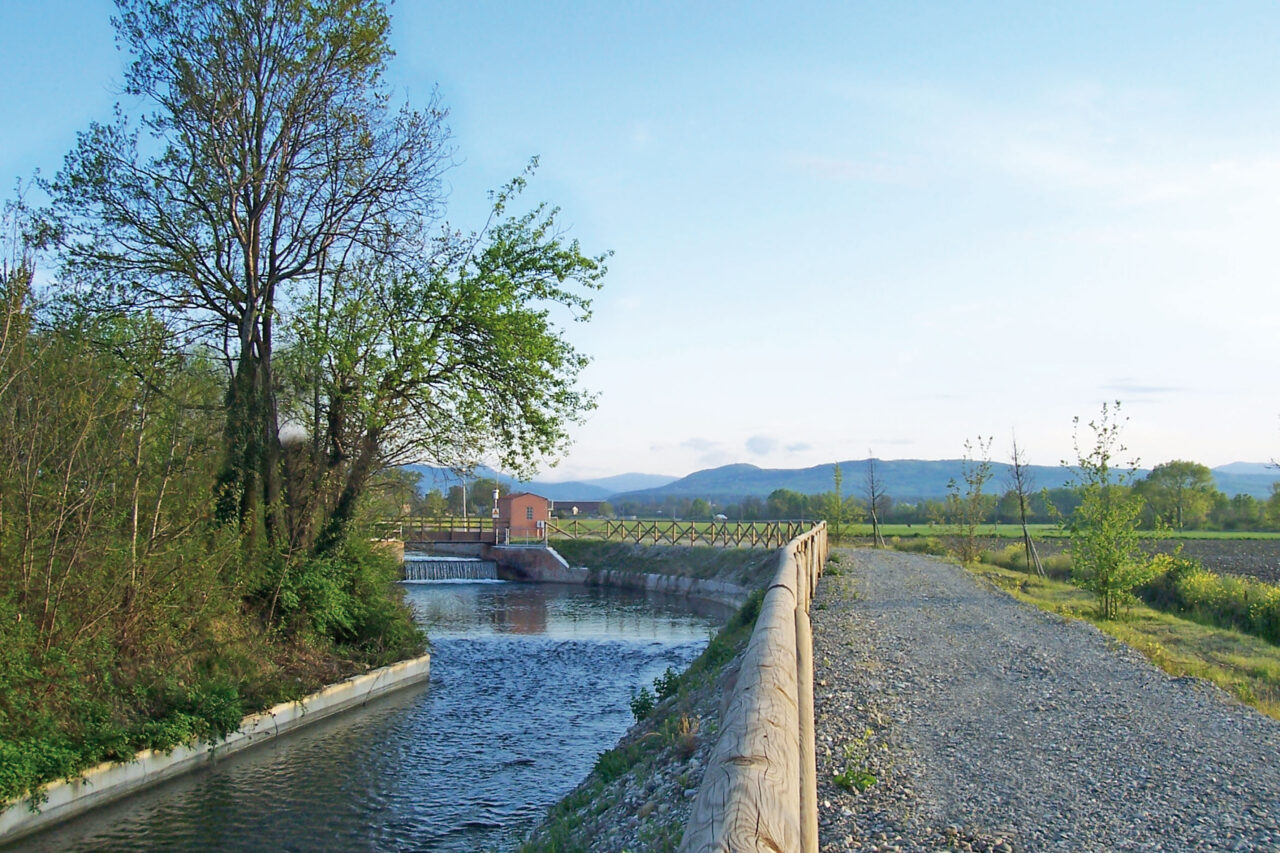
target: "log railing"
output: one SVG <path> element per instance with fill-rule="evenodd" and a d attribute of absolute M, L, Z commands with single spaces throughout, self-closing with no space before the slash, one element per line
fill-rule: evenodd
<path fill-rule="evenodd" d="M 680 849 L 684 853 L 711 851 L 794 851 L 816 853 L 818 846 L 813 690 L 813 649 L 809 607 L 827 555 L 827 532 L 824 522 L 785 545 L 776 576 L 767 591 L 721 726 L 721 733 L 706 769 Z"/>

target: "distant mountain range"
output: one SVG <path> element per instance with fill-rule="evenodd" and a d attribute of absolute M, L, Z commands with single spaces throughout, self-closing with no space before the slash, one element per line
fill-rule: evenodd
<path fill-rule="evenodd" d="M 481 466 L 473 476 L 499 479 L 505 491 L 530 491 L 556 501 L 634 500 L 657 503 L 668 497 L 699 497 L 725 504 L 749 496 L 764 498 L 775 489 L 787 489 L 804 494 L 832 491 L 834 468 L 832 463 L 799 469 L 765 469 L 744 462 L 698 471 L 682 478 L 636 473 L 572 482 L 520 481 Z M 876 460 L 877 473 L 888 495 L 899 502 L 945 497 L 949 480 L 961 481 L 963 460 Z M 1236 462 L 1213 469 L 1216 486 L 1227 495 L 1248 494 L 1263 500 L 1271 494 L 1272 483 L 1280 480 L 1280 471 L 1265 463 Z M 461 480 L 452 470 L 413 464 L 405 467 L 420 474 L 419 488 L 424 491 L 437 488 L 444 492 Z M 1067 486 L 1073 478 L 1070 469 L 1059 466 L 1028 466 L 1036 489 Z M 864 490 L 868 460 L 841 461 L 844 495 L 857 495 Z M 1007 490 L 1010 465 L 993 461 L 993 477 L 987 490 L 996 493 Z"/>
<path fill-rule="evenodd" d="M 603 501 L 621 493 L 660 487 L 679 479 L 673 476 L 637 473 L 628 473 L 590 480 L 557 482 L 545 481 L 522 481 L 480 465 L 468 479 L 468 483 L 479 478 L 497 479 L 505 493 L 524 491 L 536 493 L 554 501 Z M 447 494 L 448 488 L 461 483 L 463 479 L 451 469 L 422 465 L 408 465 L 403 467 L 419 474 L 419 489 L 424 492 L 436 489 Z"/>
<path fill-rule="evenodd" d="M 719 502 L 732 502 L 748 496 L 765 497 L 775 489 L 786 489 L 804 494 L 827 492 L 834 488 L 834 464 L 830 463 L 801 469 L 764 469 L 750 464 L 740 463 L 696 472 L 663 486 L 617 495 L 614 499 L 661 500 L 667 496 L 686 497 L 702 497 Z M 877 460 L 875 462 L 877 476 L 887 494 L 898 502 L 945 497 L 949 481 L 962 479 L 962 460 Z M 842 491 L 848 497 L 864 492 L 869 460 L 848 460 L 840 463 L 843 479 Z M 1071 480 L 1071 471 L 1055 466 L 1028 466 L 1036 488 L 1058 488 Z M 992 462 L 993 477 L 987 491 L 1005 491 L 1009 465 Z"/>

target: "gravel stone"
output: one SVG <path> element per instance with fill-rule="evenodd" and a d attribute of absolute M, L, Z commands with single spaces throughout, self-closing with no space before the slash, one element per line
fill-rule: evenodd
<path fill-rule="evenodd" d="M 813 607 L 820 850 L 904 851 L 1280 851 L 1280 725 L 1201 680 L 1169 677 L 1136 652 L 1086 624 L 1043 613 L 981 583 L 955 564 L 922 555 L 849 548 L 821 581 Z"/>

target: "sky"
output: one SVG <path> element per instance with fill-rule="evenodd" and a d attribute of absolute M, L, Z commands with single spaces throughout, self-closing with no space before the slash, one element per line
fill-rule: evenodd
<path fill-rule="evenodd" d="M 1087 424 L 1105 401 L 1121 400 L 1129 451 L 1146 467 L 1177 458 L 1215 465 L 1280 457 L 1280 6 L 1272 3 L 1084 2 L 516 2 L 399 0 L 392 8 L 394 59 L 385 79 L 409 103 L 425 104 L 435 90 L 446 107 L 458 164 L 448 173 L 450 223 L 469 230 L 484 221 L 487 194 L 540 158 L 526 198 L 554 204 L 586 253 L 613 252 L 590 323 L 569 325 L 567 337 L 593 360 L 581 383 L 598 394 L 598 408 L 571 430 L 573 446 L 541 479 L 568 481 L 634 471 L 672 475 L 739 461 L 780 469 L 858 458 L 958 458 L 967 439 L 993 435 L 992 458 L 1006 460 L 1012 433 L 1035 465 L 1073 458 L 1073 417 Z M 0 174 L 6 192 L 37 169 L 52 177 L 79 130 L 133 104 L 118 93 L 127 57 L 116 50 L 104 0 L 0 0 Z"/>

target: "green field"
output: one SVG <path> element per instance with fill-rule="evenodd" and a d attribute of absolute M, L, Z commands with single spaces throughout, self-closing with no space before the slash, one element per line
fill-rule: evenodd
<path fill-rule="evenodd" d="M 1219 541 L 1280 540 L 1280 532 L 1191 530 L 1140 531 L 1141 537 L 1153 539 L 1202 540 Z M 407 519 L 401 522 L 385 522 L 382 528 L 393 535 L 402 528 L 408 531 L 421 524 L 447 529 L 466 530 L 492 530 L 493 522 L 488 517 L 473 517 L 465 520 L 461 518 Z M 958 524 L 880 524 L 881 535 L 886 538 L 941 537 L 962 536 L 964 531 Z M 768 521 L 742 522 L 731 520 L 721 522 L 677 520 L 666 517 L 624 520 L 626 525 L 647 524 L 671 525 L 673 521 L 685 529 L 692 528 L 700 533 L 709 533 L 716 529 L 741 525 L 780 523 Z M 616 527 L 622 519 L 572 518 L 552 518 L 552 526 L 576 535 L 601 532 L 611 525 Z M 980 538 L 1021 539 L 1022 527 L 1016 524 L 984 524 L 977 530 Z M 1028 529 L 1036 540 L 1069 538 L 1069 533 L 1058 524 L 1028 524 Z M 873 529 L 869 523 L 846 523 L 841 526 L 841 539 L 871 538 Z"/>

